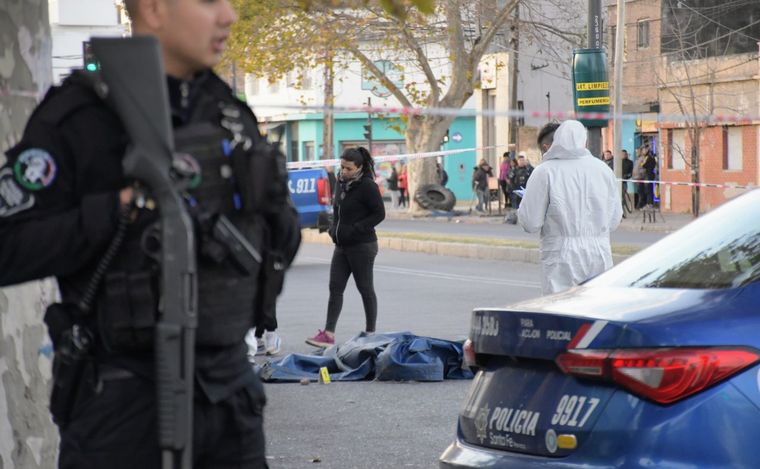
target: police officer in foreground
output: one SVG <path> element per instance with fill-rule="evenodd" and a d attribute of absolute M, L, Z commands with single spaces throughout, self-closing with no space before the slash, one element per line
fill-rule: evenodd
<path fill-rule="evenodd" d="M 51 412 L 61 434 L 59 468 L 158 468 L 162 465 L 157 433 L 153 330 L 160 301 L 160 237 L 157 228 L 161 209 L 152 202 L 149 191 L 123 177 L 122 158 L 129 142 L 119 118 L 98 95 L 85 72 L 78 72 L 47 94 L 30 119 L 21 141 L 7 153 L 8 161 L 0 170 L 0 285 L 8 285 L 53 275 L 58 279 L 63 303 L 50 307 L 45 318 L 56 352 Z M 282 281 L 269 282 L 271 276 L 283 275 L 301 242 L 296 215 L 289 198 L 283 160 L 280 178 L 265 176 L 266 205 L 252 208 L 246 196 L 257 182 L 242 167 L 256 162 L 263 144 L 254 115 L 210 69 L 219 61 L 235 15 L 229 0 L 125 0 L 135 34 L 156 36 L 161 45 L 167 79 L 177 151 L 186 154 L 186 166 L 196 171 L 190 187 L 184 195 L 196 228 L 198 279 L 198 315 L 194 415 L 194 469 L 266 468 L 262 418 L 264 390 L 246 357 L 245 333 L 254 323 L 254 305 L 262 300 L 256 295 L 278 293 Z M 235 262 L 224 239 L 216 239 L 216 226 L 225 219 L 260 255 L 257 265 Z"/>

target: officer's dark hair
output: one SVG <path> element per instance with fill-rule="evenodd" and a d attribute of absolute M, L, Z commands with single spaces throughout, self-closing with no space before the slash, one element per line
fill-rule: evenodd
<path fill-rule="evenodd" d="M 124 0 L 124 7 L 130 20 L 134 22 L 137 18 L 138 6 L 139 0 Z"/>
<path fill-rule="evenodd" d="M 369 152 L 366 148 L 359 146 L 361 147 L 350 148 L 346 149 L 341 156 L 341 159 L 352 162 L 357 166 L 362 166 L 364 174 L 370 174 L 374 175 L 374 161 Z"/>
<path fill-rule="evenodd" d="M 138 0 L 124 0 L 124 6 L 128 16 L 130 20 L 134 21 L 136 13 L 137 13 L 137 6 Z"/>
<path fill-rule="evenodd" d="M 553 137 L 554 133 L 560 125 L 558 122 L 550 122 L 543 126 L 539 132 L 537 138 L 537 143 L 540 149 L 542 146 L 542 144 L 546 144 L 551 145 L 553 142 Z"/>

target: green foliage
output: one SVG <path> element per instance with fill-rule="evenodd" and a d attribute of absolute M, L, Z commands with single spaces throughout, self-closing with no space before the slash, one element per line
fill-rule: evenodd
<path fill-rule="evenodd" d="M 478 63 L 498 31 L 509 23 L 513 9 L 520 0 L 509 0 L 501 7 L 491 0 L 436 2 L 432 0 L 231 0 L 238 11 L 239 21 L 234 25 L 225 60 L 234 62 L 247 73 L 275 80 L 295 70 L 297 76 L 325 64 L 328 57 L 334 57 L 333 66 L 339 69 L 359 61 L 364 74 L 389 91 L 403 107 L 461 107 L 479 85 Z M 400 119 L 395 125 L 404 130 L 410 151 L 428 151 L 440 146 L 440 138 L 454 117 L 420 116 L 411 120 Z M 442 61 L 442 53 L 450 56 L 450 62 Z M 385 66 L 390 61 L 393 67 Z"/>

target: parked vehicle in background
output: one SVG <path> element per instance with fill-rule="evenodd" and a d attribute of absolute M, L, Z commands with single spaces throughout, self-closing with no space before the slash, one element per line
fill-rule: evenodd
<path fill-rule="evenodd" d="M 760 432 L 760 289 L 760 190 L 755 190 L 729 202 L 586 283 L 568 291 L 502 308 L 478 308 L 472 314 L 470 338 L 465 345 L 465 359 L 479 369 L 460 413 L 455 441 L 441 454 L 441 468 L 672 468 L 760 468 L 757 436 Z"/>
<path fill-rule="evenodd" d="M 317 228 L 322 231 L 327 229 L 329 225 L 329 218 L 332 213 L 332 189 L 330 185 L 328 174 L 325 168 L 309 168 L 305 169 L 289 170 L 289 175 L 288 185 L 293 202 L 298 212 L 301 228 Z"/>

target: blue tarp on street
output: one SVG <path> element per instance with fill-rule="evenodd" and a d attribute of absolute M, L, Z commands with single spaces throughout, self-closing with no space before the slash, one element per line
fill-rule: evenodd
<path fill-rule="evenodd" d="M 297 382 L 304 378 L 317 381 L 321 367 L 327 367 L 332 381 L 353 381 L 371 379 L 409 381 L 441 381 L 445 379 L 470 379 L 474 376 L 469 369 L 462 368 L 463 348 L 461 343 L 439 339 L 417 336 L 409 332 L 379 333 L 367 336 L 363 333 L 340 345 L 326 349 L 323 355 L 290 354 L 277 361 L 266 363 L 261 370 L 260 375 L 265 382 Z"/>

